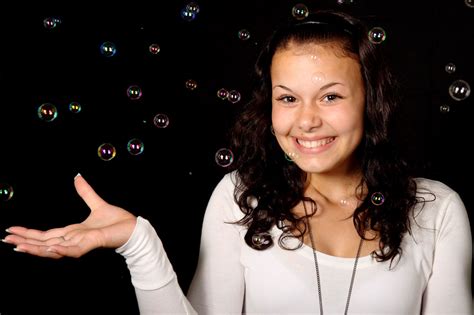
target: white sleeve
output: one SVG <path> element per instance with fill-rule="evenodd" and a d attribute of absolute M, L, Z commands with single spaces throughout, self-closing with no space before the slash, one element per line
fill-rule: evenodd
<path fill-rule="evenodd" d="M 141 315 L 162 314 L 196 314 L 195 310 L 193 309 L 184 295 L 178 283 L 176 275 L 163 247 L 162 243 L 152 225 L 144 218 L 138 216 L 136 226 L 129 240 L 122 246 L 116 249 L 116 252 L 122 255 L 125 259 L 131 275 L 131 281 L 134 286 Z"/>
<path fill-rule="evenodd" d="M 472 314 L 472 290 L 471 286 L 472 250 L 472 239 L 469 220 L 466 209 L 458 194 L 453 192 L 442 205 L 442 209 L 443 215 L 439 217 L 439 224 L 435 224 L 438 228 L 435 252 L 432 271 L 423 299 L 423 314 Z"/>
<path fill-rule="evenodd" d="M 214 314 L 242 314 L 244 297 L 244 268 L 240 261 L 242 242 L 241 234 L 243 230 L 242 226 L 230 223 L 236 221 L 242 214 L 235 203 L 233 193 L 235 187 L 228 173 L 216 187 L 209 201 L 204 218 L 201 239 L 200 252 L 196 271 L 188 292 L 188 298 L 199 315 Z"/>

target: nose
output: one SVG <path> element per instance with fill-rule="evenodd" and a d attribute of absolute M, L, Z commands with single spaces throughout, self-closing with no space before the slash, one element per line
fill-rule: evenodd
<path fill-rule="evenodd" d="M 319 128 L 322 124 L 322 119 L 319 111 L 315 105 L 305 105 L 300 108 L 300 111 L 298 117 L 298 126 L 302 131 L 306 132 L 310 132 L 314 129 Z"/>

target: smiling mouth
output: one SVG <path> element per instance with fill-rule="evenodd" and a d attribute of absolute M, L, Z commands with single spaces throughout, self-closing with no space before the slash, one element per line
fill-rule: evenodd
<path fill-rule="evenodd" d="M 305 148 L 311 149 L 320 147 L 332 142 L 335 140 L 335 137 L 330 137 L 322 139 L 319 140 L 309 141 L 298 139 L 296 139 L 296 142 L 300 145 Z"/>

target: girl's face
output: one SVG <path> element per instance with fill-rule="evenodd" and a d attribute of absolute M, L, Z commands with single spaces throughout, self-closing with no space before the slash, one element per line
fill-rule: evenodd
<path fill-rule="evenodd" d="M 277 50 L 273 57 L 271 67 L 272 93 L 272 122 L 275 136 L 283 151 L 304 171 L 309 173 L 326 174 L 342 172 L 347 173 L 357 168 L 355 155 L 355 151 L 361 141 L 364 131 L 365 90 L 359 62 L 343 53 L 340 47 L 334 44 L 308 44 L 300 45 L 292 43 L 286 48 Z"/>

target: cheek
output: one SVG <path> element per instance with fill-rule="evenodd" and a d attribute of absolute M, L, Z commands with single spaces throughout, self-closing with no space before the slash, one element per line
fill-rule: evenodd
<path fill-rule="evenodd" d="M 330 116 L 327 116 L 327 122 L 331 124 L 340 134 L 354 133 L 358 133 L 363 132 L 363 112 L 356 110 L 350 110 L 344 109 L 346 110 L 336 111 L 332 112 Z"/>
<path fill-rule="evenodd" d="M 285 135 L 290 132 L 291 126 L 291 120 L 288 112 L 282 110 L 278 108 L 273 107 L 272 110 L 272 124 L 275 134 L 275 136 L 281 135 Z"/>
<path fill-rule="evenodd" d="M 290 133 L 292 124 L 290 117 L 286 111 L 272 109 L 272 126 L 274 135 L 280 147 L 285 151 L 288 144 L 287 145 L 288 140 L 287 135 Z"/>
<path fill-rule="evenodd" d="M 343 121 L 345 120 L 340 120 L 338 121 L 339 129 L 340 133 L 350 133 L 348 134 L 355 133 L 359 133 L 362 128 L 362 123 L 356 120 L 349 120 Z"/>
<path fill-rule="evenodd" d="M 338 133 L 342 136 L 348 141 L 348 145 L 353 146 L 358 146 L 362 139 L 364 131 L 364 127 L 363 118 L 357 113 L 353 113 L 352 116 L 345 116 L 349 118 L 349 119 L 342 120 L 342 119 L 338 121 Z"/>

